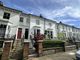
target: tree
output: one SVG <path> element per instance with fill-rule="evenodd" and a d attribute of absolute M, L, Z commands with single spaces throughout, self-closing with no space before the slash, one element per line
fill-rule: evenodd
<path fill-rule="evenodd" d="M 61 40 L 65 39 L 65 33 L 61 33 L 63 32 L 59 33 L 58 34 L 58 39 Z"/>

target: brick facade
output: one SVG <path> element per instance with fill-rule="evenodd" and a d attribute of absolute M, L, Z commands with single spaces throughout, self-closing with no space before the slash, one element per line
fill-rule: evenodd
<path fill-rule="evenodd" d="M 39 40 L 38 42 L 37 40 L 37 50 L 38 56 L 42 56 L 43 51 L 43 47 L 42 44 L 43 40 Z"/>
<path fill-rule="evenodd" d="M 27 60 L 28 59 L 29 51 L 29 42 L 24 42 L 23 51 L 23 60 Z"/>
<path fill-rule="evenodd" d="M 9 60 L 9 54 L 11 46 L 11 42 L 5 42 L 5 44 L 3 50 L 2 59 L 0 60 Z"/>

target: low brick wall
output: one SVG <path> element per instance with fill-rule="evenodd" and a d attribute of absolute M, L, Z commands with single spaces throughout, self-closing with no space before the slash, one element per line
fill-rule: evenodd
<path fill-rule="evenodd" d="M 43 52 L 43 56 L 44 55 L 54 54 L 55 52 L 55 50 L 46 50 Z"/>
<path fill-rule="evenodd" d="M 36 51 L 38 55 L 38 56 L 42 56 L 43 52 L 43 45 L 42 44 L 43 40 L 38 40 L 36 44 L 37 44 Z"/>
<path fill-rule="evenodd" d="M 29 42 L 24 42 L 23 51 L 23 60 L 27 60 L 28 59 L 29 51 Z"/>
<path fill-rule="evenodd" d="M 54 47 L 56 48 L 52 47 L 54 48 L 44 48 L 43 51 L 44 51 L 43 54 L 44 55 L 52 54 L 60 52 L 63 52 L 63 48 L 61 47 Z"/>
<path fill-rule="evenodd" d="M 4 42 L 4 45 L 3 52 L 1 60 L 9 60 L 9 55 L 11 47 L 12 42 L 11 41 L 8 41 Z"/>
<path fill-rule="evenodd" d="M 75 50 L 76 49 L 76 45 L 72 45 L 68 46 L 65 46 L 65 51 Z"/>

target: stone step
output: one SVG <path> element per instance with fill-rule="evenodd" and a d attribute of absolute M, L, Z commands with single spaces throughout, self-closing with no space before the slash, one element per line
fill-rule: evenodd
<path fill-rule="evenodd" d="M 14 45 L 14 47 L 10 53 L 11 58 L 14 58 L 20 54 L 22 49 L 22 41 L 20 40 L 15 40 Z"/>
<path fill-rule="evenodd" d="M 37 54 L 29 54 L 28 56 L 29 58 L 36 57 L 37 57 Z"/>

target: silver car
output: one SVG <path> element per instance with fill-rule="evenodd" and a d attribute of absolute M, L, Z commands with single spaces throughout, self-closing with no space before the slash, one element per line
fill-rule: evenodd
<path fill-rule="evenodd" d="M 80 48 L 76 53 L 76 60 L 80 60 Z"/>

